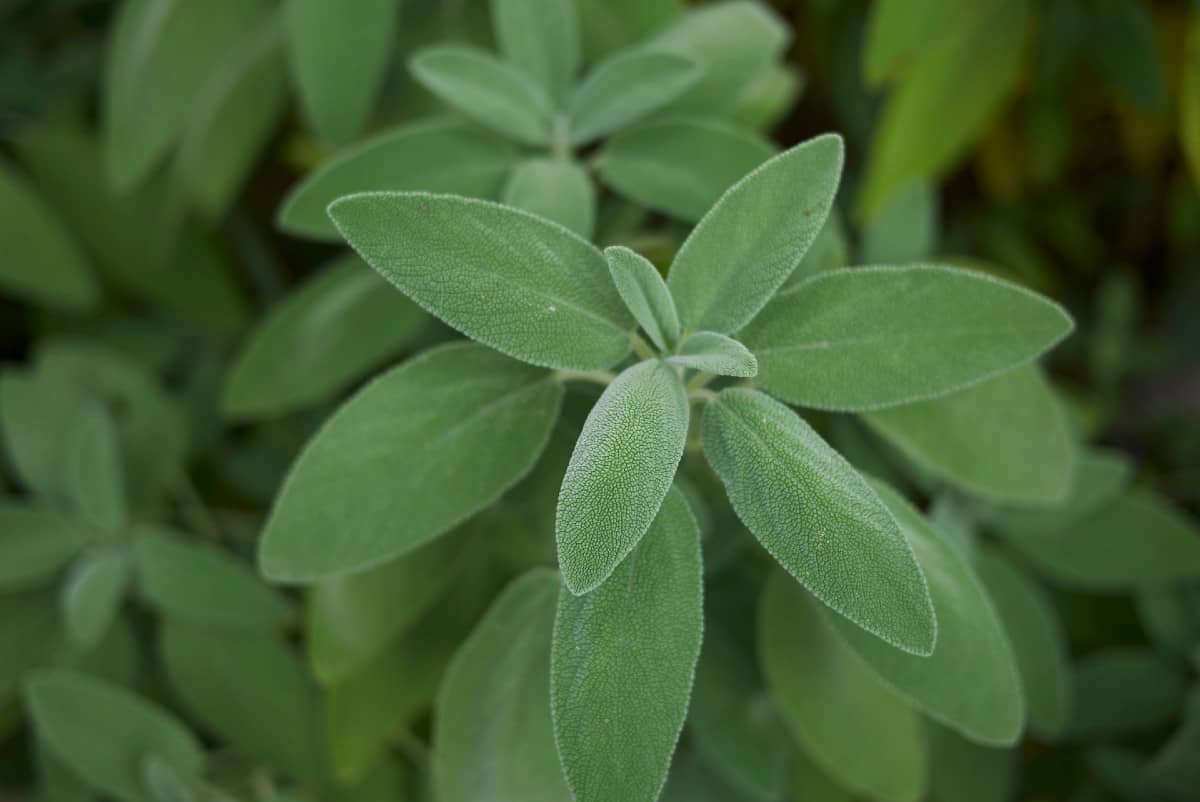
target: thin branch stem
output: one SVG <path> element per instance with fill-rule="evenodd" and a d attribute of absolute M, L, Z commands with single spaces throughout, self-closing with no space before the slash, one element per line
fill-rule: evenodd
<path fill-rule="evenodd" d="M 710 381 L 715 378 L 715 374 L 707 372 L 700 372 L 689 381 L 686 388 L 689 393 L 705 388 Z"/>
<path fill-rule="evenodd" d="M 714 391 L 706 388 L 697 388 L 688 390 L 688 397 L 691 403 L 710 403 L 716 399 L 717 395 Z"/>
<path fill-rule="evenodd" d="M 657 354 L 643 338 L 635 332 L 631 332 L 630 335 L 634 350 L 641 359 L 649 359 L 656 358 Z"/>

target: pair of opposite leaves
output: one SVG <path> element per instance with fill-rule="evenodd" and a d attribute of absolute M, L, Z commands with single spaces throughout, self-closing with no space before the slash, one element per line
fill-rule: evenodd
<path fill-rule="evenodd" d="M 439 535 L 501 495 L 535 463 L 559 409 L 562 379 L 619 365 L 630 354 L 635 319 L 665 346 L 674 325 L 655 311 L 673 301 L 679 317 L 678 359 L 699 330 L 726 346 L 737 331 L 759 357 L 761 385 L 788 402 L 857 412 L 942 395 L 1026 363 L 1068 333 L 1071 323 L 1059 307 L 1020 288 L 971 273 L 936 267 L 855 269 L 804 278 L 791 276 L 824 222 L 841 176 L 841 139 L 827 135 L 802 144 L 765 163 L 730 189 L 697 226 L 677 256 L 666 284 L 642 270 L 643 284 L 619 290 L 603 254 L 588 243 L 542 218 L 488 202 L 419 193 L 369 193 L 341 198 L 329 210 L 346 239 L 384 276 L 429 311 L 481 343 L 532 365 L 559 369 L 555 374 L 510 361 L 477 346 L 447 345 L 386 374 L 341 409 L 301 455 L 277 502 L 262 543 L 262 569 L 276 580 L 311 581 L 380 564 Z M 857 624 L 902 648 L 929 655 L 936 635 L 932 607 L 921 571 L 893 518 L 863 479 L 788 408 L 751 389 L 729 389 L 716 396 L 705 417 L 706 450 L 740 515 L 773 555 L 814 594 Z M 638 543 L 668 491 L 683 448 L 690 405 L 678 374 L 659 359 L 635 364 L 610 384 L 584 427 L 560 496 L 558 536 L 564 580 L 575 593 L 596 588 Z M 396 476 L 404 476 L 404 493 L 396 493 Z M 634 298 L 632 318 L 622 296 Z"/>

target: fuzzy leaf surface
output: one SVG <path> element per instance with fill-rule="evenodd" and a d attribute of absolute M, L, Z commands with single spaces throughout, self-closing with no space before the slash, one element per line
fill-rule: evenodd
<path fill-rule="evenodd" d="M 620 52 L 596 66 L 573 93 L 570 104 L 569 120 L 571 141 L 578 146 L 621 129 L 668 103 L 694 83 L 703 72 L 694 61 L 678 54 L 650 49 L 635 49 Z"/>
<path fill-rule="evenodd" d="M 668 363 L 718 375 L 738 377 L 754 377 L 758 371 L 758 364 L 755 355 L 740 342 L 730 337 L 710 331 L 699 331 L 689 336 L 681 345 L 677 353 L 668 357 Z"/>
<path fill-rule="evenodd" d="M 645 257 L 623 246 L 614 246 L 605 249 L 604 253 L 615 285 L 622 299 L 638 324 L 660 350 L 664 350 L 676 341 L 680 333 L 680 326 L 676 309 L 668 288 L 660 273 Z"/>
<path fill-rule="evenodd" d="M 501 198 L 505 204 L 517 207 L 558 223 L 585 239 L 590 241 L 595 223 L 596 207 L 595 190 L 588 175 L 578 164 L 564 159 L 530 158 L 517 166 L 510 176 Z"/>

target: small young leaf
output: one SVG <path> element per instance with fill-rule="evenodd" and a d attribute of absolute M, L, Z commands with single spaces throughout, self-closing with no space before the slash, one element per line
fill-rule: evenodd
<path fill-rule="evenodd" d="M 423 191 L 483 198 L 497 197 L 512 166 L 517 160 L 517 148 L 512 143 L 465 123 L 452 120 L 432 120 L 397 128 L 339 153 L 316 169 L 288 194 L 278 213 L 277 225 L 290 234 L 324 240 L 338 240 L 338 230 L 326 212 L 329 204 L 338 198 L 353 193 L 373 191 Z"/>
<path fill-rule="evenodd" d="M 665 350 L 676 342 L 680 333 L 680 326 L 674 302 L 660 273 L 649 261 L 639 254 L 621 245 L 606 248 L 604 253 L 615 285 L 624 303 L 643 330 L 660 350 Z"/>
<path fill-rule="evenodd" d="M 606 143 L 598 159 L 599 173 L 605 184 L 636 203 L 655 209 L 687 222 L 698 222 L 729 187 L 774 155 L 774 146 L 760 136 L 715 120 L 682 118 L 646 123 L 619 133 Z"/>
<path fill-rule="evenodd" d="M 674 99 L 698 79 L 702 71 L 694 61 L 676 54 L 652 49 L 624 50 L 596 66 L 574 92 L 570 102 L 569 125 L 571 141 L 578 146 L 612 133 L 638 120 Z"/>
<path fill-rule="evenodd" d="M 688 429 L 689 405 L 684 388 L 676 373 L 659 360 L 647 360 L 628 368 L 608 386 L 588 415 L 564 477 L 557 505 L 556 533 L 559 561 L 565 586 L 573 594 L 587 594 L 605 581 L 645 535 L 669 490 L 684 449 Z"/>
<path fill-rule="evenodd" d="M 444 676 L 436 704 L 432 774 L 441 802 L 563 802 L 570 797 L 555 750 L 550 701 L 550 659 L 555 601 L 561 587 L 553 571 L 538 568 L 511 582 L 457 653 Z"/>
<path fill-rule="evenodd" d="M 115 534 L 125 526 L 128 514 L 126 495 L 118 434 L 113 418 L 100 403 L 90 402 L 83 405 L 77 413 L 67 437 L 66 489 L 82 517 L 107 534 Z"/>
<path fill-rule="evenodd" d="M 131 577 L 131 565 L 128 553 L 123 549 L 114 548 L 83 556 L 76 562 L 62 590 L 61 604 L 67 632 L 75 645 L 86 651 L 96 647 L 106 635 L 118 612 Z"/>
<path fill-rule="evenodd" d="M 249 336 L 226 376 L 222 402 L 226 414 L 238 418 L 257 418 L 283 414 L 324 400 L 393 355 L 425 329 L 431 319 L 416 305 L 395 290 L 356 256 L 346 256 L 329 265 L 319 275 L 276 305 Z"/>
<path fill-rule="evenodd" d="M 930 654 L 938 637 L 934 611 L 922 572 L 895 519 L 865 480 L 790 409 L 758 392 L 745 389 L 726 389 L 706 408 L 703 421 L 704 454 L 723 483 L 739 517 L 783 567 L 821 601 L 877 637 L 915 654 Z"/>
<path fill-rule="evenodd" d="M 11 592 L 34 587 L 48 580 L 71 560 L 87 540 L 88 532 L 85 526 L 49 508 L 18 505 L 12 502 L 0 500 L 0 592 Z"/>
<path fill-rule="evenodd" d="M 309 582 L 370 568 L 412 550 L 442 534 L 495 500 L 530 469 L 545 445 L 558 414 L 563 389 L 549 373 L 516 362 L 476 344 L 459 342 L 431 350 L 376 378 L 333 415 L 300 454 L 278 496 L 259 546 L 262 572 L 276 581 Z"/>
<path fill-rule="evenodd" d="M 996 746 L 1012 745 L 1019 737 L 1025 721 L 1025 705 L 1017 665 L 1002 624 L 981 584 L 960 555 L 899 494 L 880 482 L 873 485 L 897 521 L 915 552 L 929 584 L 938 623 L 937 643 L 932 655 L 924 658 L 899 650 L 837 616 L 826 616 L 836 631 L 884 682 L 931 716 L 981 744 Z"/>
<path fill-rule="evenodd" d="M 727 334 L 738 330 L 753 318 L 798 265 L 827 218 L 840 179 L 843 159 L 843 145 L 840 136 L 826 135 L 802 143 L 766 162 L 731 187 L 702 219 L 681 248 L 667 277 L 685 330 L 705 329 Z"/>
<path fill-rule="evenodd" d="M 1035 359 L 1067 335 L 1073 324 L 1061 306 L 1020 287 L 978 273 L 937 266 L 854 268 L 820 273 L 772 300 L 740 336 L 761 362 L 761 386 L 791 403 L 827 409 L 859 411 L 899 405 L 953 393 Z"/>
<path fill-rule="evenodd" d="M 585 239 L 591 240 L 595 219 L 595 190 L 587 173 L 576 163 L 562 159 L 531 158 L 518 165 L 512 173 L 505 187 L 502 198 L 505 204 L 523 209 L 558 223 Z"/>
<path fill-rule="evenodd" d="M 1062 502 L 1052 507 L 1006 507 L 990 508 L 985 512 L 988 523 L 1005 532 L 1016 536 L 1051 535 L 1074 527 L 1077 523 L 1091 515 L 1096 509 L 1112 500 L 1123 491 L 1129 482 L 1132 472 L 1129 460 L 1118 452 L 1098 449 L 1086 449 L 1080 453 L 1070 489 Z"/>
<path fill-rule="evenodd" d="M 1061 504 L 1072 484 L 1076 449 L 1064 410 L 1036 366 L 1025 366 L 941 398 L 865 413 L 864 418 L 870 426 L 921 468 L 955 486 L 986 499 L 1003 503 L 1036 505 Z"/>
<path fill-rule="evenodd" d="M 1076 702 L 1068 730 L 1070 738 L 1101 741 L 1152 730 L 1168 722 L 1178 714 L 1185 697 L 1184 679 L 1173 666 L 1148 649 L 1133 647 L 1113 647 L 1088 655 L 1076 664 L 1073 682 L 1076 692 Z"/>
<path fill-rule="evenodd" d="M 484 344 L 524 361 L 550 367 L 582 370 L 609 368 L 629 353 L 631 320 L 610 278 L 603 255 L 590 244 L 560 226 L 525 212 L 479 200 L 414 193 L 369 193 L 341 198 L 330 206 L 330 213 L 346 240 L 384 277 L 445 322 Z"/>
<path fill-rule="evenodd" d="M 878 679 L 827 626 L 817 604 L 786 574 L 774 570 L 763 589 L 758 620 L 761 658 L 768 686 L 793 737 L 805 753 L 842 784 L 866 796 L 892 802 L 914 802 L 922 796 L 926 781 L 926 757 L 920 729 L 920 718 L 910 705 Z"/>
<path fill-rule="evenodd" d="M 141 762 L 151 753 L 166 761 L 184 781 L 196 780 L 204 767 L 204 755 L 198 742 L 186 728 L 167 712 L 120 687 L 79 673 L 62 670 L 46 670 L 34 674 L 27 683 L 25 691 L 28 707 L 40 741 L 67 767 L 93 788 L 124 802 L 151 802 L 145 791 L 140 770 Z"/>
<path fill-rule="evenodd" d="M 348 4 L 334 0 L 287 0 L 285 15 L 287 39 L 291 55 L 291 68 L 297 82 L 301 101 L 307 116 L 320 136 L 334 143 L 342 143 L 352 139 L 368 119 L 385 76 L 400 9 L 399 4 L 390 0 L 361 0 Z"/>
<path fill-rule="evenodd" d="M 749 351 L 743 344 L 730 337 L 710 331 L 700 331 L 690 335 L 681 343 L 678 352 L 667 358 L 668 363 L 719 375 L 738 377 L 754 377 L 758 371 L 758 364 L 754 354 Z"/>
<path fill-rule="evenodd" d="M 661 791 L 686 714 L 699 653 L 703 626 L 701 605 L 702 577 L 699 535 L 695 521 L 680 491 L 669 492 L 644 538 L 601 587 L 583 597 L 560 589 L 551 658 L 551 692 L 555 742 L 573 798 L 579 802 L 603 802 L 614 798 L 629 802 L 654 802 Z"/>
<path fill-rule="evenodd" d="M 551 130 L 551 104 L 543 91 L 518 69 L 482 51 L 458 45 L 440 45 L 420 51 L 411 59 L 410 66 L 414 77 L 427 89 L 455 109 L 497 132 L 529 145 L 545 145 L 549 143 Z"/>
<path fill-rule="evenodd" d="M 490 4 L 493 26 L 497 41 L 506 61 L 519 67 L 542 87 L 550 98 L 561 103 L 572 85 L 580 62 L 580 32 L 576 14 L 575 3 L 570 0 L 491 0 Z"/>

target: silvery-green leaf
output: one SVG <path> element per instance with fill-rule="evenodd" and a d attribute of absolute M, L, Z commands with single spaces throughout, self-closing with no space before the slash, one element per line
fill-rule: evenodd
<path fill-rule="evenodd" d="M 754 377 L 758 371 L 758 364 L 755 355 L 740 342 L 730 337 L 710 331 L 698 331 L 688 336 L 680 345 L 677 351 L 667 358 L 668 363 L 718 375 L 738 377 Z"/>
<path fill-rule="evenodd" d="M 904 498 L 881 482 L 873 485 L 895 518 L 915 552 L 928 583 L 937 617 L 937 644 L 931 656 L 921 657 L 897 649 L 838 616 L 826 616 L 835 630 L 884 682 L 928 714 L 978 743 L 994 746 L 1009 746 L 1018 740 L 1025 722 L 1025 703 L 1017 664 L 1002 623 L 978 578 L 964 560 L 922 517 Z"/>
<path fill-rule="evenodd" d="M 1073 481 L 1076 449 L 1064 410 L 1038 368 L 1030 364 L 944 397 L 865 413 L 864 418 L 872 428 L 920 467 L 950 484 L 991 501 L 1014 504 L 1047 505 L 1062 503 Z"/>
<path fill-rule="evenodd" d="M 1074 711 L 1068 727 L 1068 735 L 1074 739 L 1101 741 L 1153 730 L 1174 718 L 1184 703 L 1185 691 L 1184 679 L 1173 665 L 1146 648 L 1132 647 L 1110 647 L 1085 656 L 1076 663 L 1074 674 L 1075 700 Z"/>
<path fill-rule="evenodd" d="M 131 557 L 124 548 L 107 548 L 96 552 L 83 554 L 75 563 L 62 589 L 61 606 L 67 634 L 77 646 L 86 651 L 96 647 L 107 633 L 118 612 L 131 577 Z"/>
<path fill-rule="evenodd" d="M 66 445 L 66 490 L 81 516 L 106 534 L 115 534 L 126 524 L 128 514 L 124 474 L 116 424 L 111 414 L 99 402 L 84 403 L 71 422 Z"/>
<path fill-rule="evenodd" d="M 89 534 L 86 526 L 50 508 L 20 505 L 9 501 L 0 501 L 0 591 L 9 592 L 34 587 L 47 581 L 70 561 L 83 545 Z"/>
<path fill-rule="evenodd" d="M 747 132 L 721 121 L 698 118 L 680 118 L 645 123 L 621 132 L 610 139 L 598 156 L 598 171 L 605 184 L 634 202 L 660 211 L 687 222 L 698 222 L 727 189 L 774 154 L 775 147 L 757 134 Z"/>
<path fill-rule="evenodd" d="M 574 0 L 491 0 L 490 5 L 493 27 L 498 44 L 507 62 L 516 65 L 535 80 L 551 98 L 561 103 L 572 85 L 581 60 L 580 32 Z"/>
<path fill-rule="evenodd" d="M 396 128 L 338 153 L 307 176 L 286 197 L 278 213 L 277 224 L 285 231 L 295 235 L 327 240 L 338 240 L 338 230 L 325 211 L 332 201 L 347 194 L 372 191 L 420 191 L 456 194 L 471 197 L 490 198 L 497 197 L 511 167 L 517 160 L 516 146 L 502 139 L 462 122 L 451 120 L 430 120 Z"/>
<path fill-rule="evenodd" d="M 124 802 L 150 802 L 142 781 L 140 764 L 151 752 L 163 759 L 186 781 L 198 778 L 204 766 L 204 753 L 194 736 L 168 712 L 125 689 L 80 673 L 63 670 L 46 670 L 34 674 L 24 686 L 27 704 L 40 742 L 66 766 L 94 789 Z"/>
<path fill-rule="evenodd" d="M 586 62 L 594 62 L 600 57 L 639 43 L 680 16 L 682 12 L 682 0 L 575 0 L 580 22 L 580 32 Z"/>
<path fill-rule="evenodd" d="M 1060 306 L 1021 287 L 977 273 L 939 266 L 857 268 L 820 273 L 776 296 L 740 335 L 761 362 L 760 385 L 791 403 L 827 409 L 857 411 L 876 409 L 947 395 L 1032 361 L 1067 335 L 1072 329 L 1071 319 Z"/>
<path fill-rule="evenodd" d="M 735 105 L 726 111 L 726 115 L 731 122 L 759 131 L 770 131 L 792 109 L 806 86 L 806 74 L 798 68 L 788 64 L 772 63 L 758 73 L 742 91 L 738 97 Z"/>
<path fill-rule="evenodd" d="M 732 186 L 699 222 L 678 253 L 667 278 L 685 330 L 711 330 L 720 333 L 734 333 L 753 318 L 798 265 L 827 218 L 841 176 L 844 144 L 838 135 L 826 135 L 806 141 L 767 161 Z"/>
<path fill-rule="evenodd" d="M 1030 561 L 1038 571 L 1060 584 L 1094 592 L 1115 592 L 1132 590 L 1140 586 L 1200 578 L 1200 533 L 1194 523 L 1161 496 L 1149 489 L 1133 489 L 1103 504 L 1062 531 L 1024 537 L 1010 536 L 1008 541 Z"/>
<path fill-rule="evenodd" d="M 858 626 L 897 647 L 922 655 L 932 652 L 938 635 L 933 606 L 919 565 L 898 524 L 871 486 L 800 417 L 783 405 L 754 390 L 726 388 L 706 408 L 703 420 L 704 450 L 710 464 L 721 479 L 737 514 L 778 562 L 813 595 Z"/>
<path fill-rule="evenodd" d="M 808 756 L 842 785 L 868 797 L 897 802 L 914 802 L 921 797 L 926 783 L 926 757 L 920 729 L 920 717 L 909 704 L 877 678 L 827 626 L 817 604 L 787 575 L 775 570 L 767 582 L 762 596 L 758 621 L 761 660 L 770 691 L 794 739 Z"/>
<path fill-rule="evenodd" d="M 502 195 L 504 203 L 533 213 L 562 225 L 585 239 L 591 240 L 595 219 L 595 190 L 587 173 L 575 162 L 562 159 L 530 158 L 516 166 L 509 178 Z"/>
<path fill-rule="evenodd" d="M 306 116 L 321 137 L 335 143 L 350 141 L 369 118 L 385 76 L 401 6 L 392 0 L 358 0 L 349 4 L 336 0 L 286 0 L 285 16 L 291 68 Z"/>
<path fill-rule="evenodd" d="M 686 714 L 700 650 L 702 628 L 702 574 L 699 535 L 694 519 L 680 491 L 668 492 L 648 532 L 602 586 L 581 597 L 560 589 L 551 658 L 551 693 L 555 740 L 569 787 L 576 802 L 601 802 L 618 799 L 630 802 L 654 802 L 661 791 Z"/>
<path fill-rule="evenodd" d="M 344 404 L 317 433 L 297 458 L 278 496 L 260 543 L 260 565 L 264 573 L 277 581 L 310 582 L 373 567 L 427 543 L 491 503 L 530 469 L 545 445 L 558 413 L 563 389 L 548 372 L 516 362 L 477 344 L 460 342 L 433 349 L 381 375 Z"/>
<path fill-rule="evenodd" d="M 100 293 L 86 257 L 76 241 L 72 232 L 26 180 L 0 160 L 0 252 L 6 255 L 0 262 L 0 292 L 46 306 L 71 310 L 85 309 L 94 305 Z"/>
<path fill-rule="evenodd" d="M 938 230 L 938 197 L 933 187 L 928 182 L 916 182 L 906 189 L 896 193 L 891 199 L 863 228 L 859 261 L 868 265 L 891 264 L 896 265 L 927 261 L 935 255 Z"/>
<path fill-rule="evenodd" d="M 378 272 L 429 311 L 477 341 L 524 361 L 549 367 L 584 370 L 612 367 L 629 353 L 631 320 L 610 278 L 601 252 L 559 225 L 510 207 L 452 196 L 411 193 L 370 193 L 341 198 L 329 210 L 343 236 Z"/>
<path fill-rule="evenodd" d="M 432 771 L 440 802 L 566 802 L 571 799 L 555 749 L 550 700 L 550 659 L 556 600 L 561 586 L 552 570 L 535 569 L 515 580 L 502 593 L 455 656 L 443 678 L 436 704 Z"/>
<path fill-rule="evenodd" d="M 989 507 L 985 512 L 988 523 L 1009 534 L 1017 536 L 1050 535 L 1070 529 L 1121 493 L 1128 484 L 1132 474 L 1132 467 L 1128 458 L 1116 451 L 1091 448 L 1080 452 L 1068 494 L 1060 503 L 1050 507 L 1015 507 L 1009 506 Z"/>
<path fill-rule="evenodd" d="M 420 51 L 411 58 L 410 67 L 413 75 L 424 87 L 455 109 L 497 132 L 529 145 L 547 145 L 551 135 L 551 107 L 544 91 L 519 69 L 483 51 L 459 45 L 438 45 Z"/>
<path fill-rule="evenodd" d="M 558 498 L 556 532 L 559 562 L 566 588 L 573 594 L 586 594 L 602 584 L 634 548 L 651 525 L 671 485 L 685 446 L 690 410 L 684 387 L 677 374 L 660 360 L 651 359 L 628 368 L 610 383 L 587 417 L 568 466 Z"/>
<path fill-rule="evenodd" d="M 613 281 L 622 299 L 638 324 L 660 350 L 664 350 L 675 343 L 680 333 L 680 326 L 674 302 L 660 273 L 645 257 L 623 246 L 608 247 L 604 252 Z"/>
<path fill-rule="evenodd" d="M 799 265 L 780 288 L 778 295 L 787 293 L 800 283 L 819 273 L 846 267 L 849 261 L 849 245 L 841 214 L 835 205 L 830 211 L 825 223 Z"/>
<path fill-rule="evenodd" d="M 973 743 L 950 729 L 927 721 L 926 732 L 930 754 L 929 797 L 934 802 L 1010 802 L 1016 787 L 1017 752 L 1013 749 L 997 749 Z"/>
<path fill-rule="evenodd" d="M 569 116 L 569 130 L 572 143 L 581 145 L 624 128 L 671 101 L 701 77 L 702 69 L 691 59 L 672 53 L 648 48 L 621 51 L 593 68 L 571 96 Z"/>
<path fill-rule="evenodd" d="M 274 306 L 246 339 L 225 378 L 222 406 L 228 415 L 239 418 L 260 418 L 286 413 L 324 400 L 394 355 L 426 328 L 430 318 L 415 304 L 396 291 L 357 257 L 346 255 L 322 270 L 317 276 Z"/>

